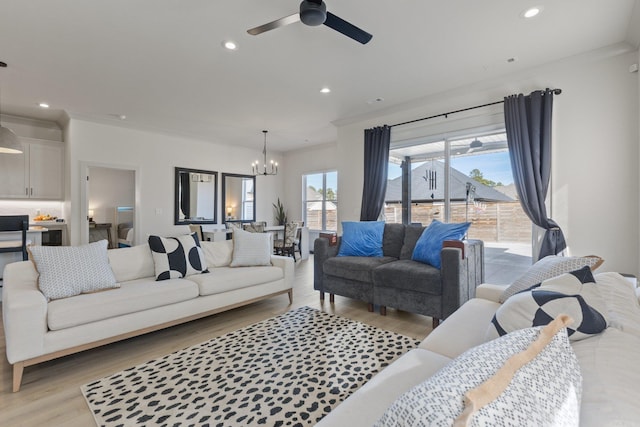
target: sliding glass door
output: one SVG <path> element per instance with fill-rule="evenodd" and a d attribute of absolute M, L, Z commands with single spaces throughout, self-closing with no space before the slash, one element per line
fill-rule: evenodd
<path fill-rule="evenodd" d="M 531 262 L 531 244 L 532 224 L 522 210 L 513 183 L 505 131 L 501 128 L 490 130 L 472 130 L 464 134 L 460 132 L 454 137 L 434 137 L 415 140 L 410 143 L 392 145 L 390 152 L 389 176 L 384 213 L 384 219 L 388 222 L 429 224 L 435 219 L 445 222 L 472 222 L 467 237 L 484 240 L 487 249 L 487 271 L 507 268 L 515 262 L 527 267 Z M 501 282 L 508 280 L 501 277 Z"/>

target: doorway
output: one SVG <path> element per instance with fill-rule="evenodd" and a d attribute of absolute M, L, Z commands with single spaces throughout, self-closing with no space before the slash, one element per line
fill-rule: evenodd
<path fill-rule="evenodd" d="M 139 232 L 136 226 L 138 219 L 138 172 L 136 168 L 125 166 L 97 164 L 86 164 L 84 168 L 85 174 L 85 181 L 83 202 L 82 206 L 84 211 L 82 217 L 86 223 L 82 228 L 81 239 L 82 243 L 88 243 L 104 239 L 108 240 L 108 247 L 112 249 L 122 247 L 134 246 L 139 240 Z"/>

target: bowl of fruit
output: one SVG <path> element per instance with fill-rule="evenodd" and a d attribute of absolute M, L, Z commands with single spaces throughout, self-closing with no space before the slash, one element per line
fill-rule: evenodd
<path fill-rule="evenodd" d="M 57 217 L 47 214 L 45 215 L 38 215 L 34 217 L 34 221 L 52 221 L 57 219 Z"/>

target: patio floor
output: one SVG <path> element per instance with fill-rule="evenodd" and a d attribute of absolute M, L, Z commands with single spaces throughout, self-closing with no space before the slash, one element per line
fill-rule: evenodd
<path fill-rule="evenodd" d="M 509 242 L 484 242 L 485 248 L 485 283 L 498 284 L 509 284 L 519 277 L 532 265 L 531 250 L 531 245 L 521 243 Z"/>

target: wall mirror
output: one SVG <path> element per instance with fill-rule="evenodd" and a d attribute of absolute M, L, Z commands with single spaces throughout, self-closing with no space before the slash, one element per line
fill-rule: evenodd
<path fill-rule="evenodd" d="M 175 174 L 174 224 L 178 225 L 183 224 L 211 224 L 216 223 L 217 199 L 217 181 L 218 173 L 211 171 L 175 167 Z"/>
<path fill-rule="evenodd" d="M 241 222 L 250 222 L 256 220 L 256 208 L 255 203 L 256 199 L 255 182 L 256 184 L 255 176 L 251 175 L 246 175 L 226 173 L 222 173 L 222 196 L 224 215 L 224 222 L 240 221 Z"/>

